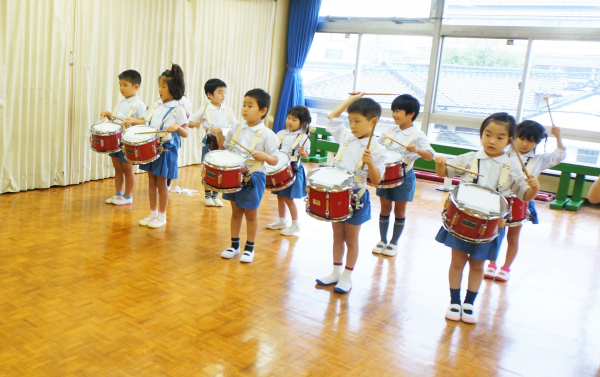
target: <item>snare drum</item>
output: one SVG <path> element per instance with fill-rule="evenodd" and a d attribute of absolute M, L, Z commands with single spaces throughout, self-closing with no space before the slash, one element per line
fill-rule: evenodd
<path fill-rule="evenodd" d="M 508 197 L 507 200 L 509 204 L 510 212 L 507 223 L 508 227 L 514 227 L 519 226 L 525 223 L 528 219 L 530 214 L 529 207 L 529 203 L 521 200 L 513 194 Z"/>
<path fill-rule="evenodd" d="M 137 134 L 146 132 L 157 131 L 154 127 L 143 125 L 129 127 L 124 133 L 122 141 L 123 145 L 122 149 L 126 160 L 135 165 L 149 163 L 159 158 L 161 150 L 160 146 L 159 139 L 156 133 L 148 134 Z"/>
<path fill-rule="evenodd" d="M 504 222 L 509 213 L 507 201 L 503 196 L 491 189 L 474 184 L 468 183 L 456 187 L 450 194 L 446 202 L 442 215 L 443 226 L 450 233 L 456 237 L 468 242 L 475 243 L 486 243 L 491 241 L 497 237 L 499 228 L 505 226 Z M 465 189 L 461 196 L 460 189 Z"/>
<path fill-rule="evenodd" d="M 226 150 L 215 150 L 207 153 L 204 160 L 203 174 L 203 183 L 206 188 L 215 191 L 229 193 L 240 191 L 243 185 L 243 180 L 246 168 L 246 160 L 241 154 Z"/>
<path fill-rule="evenodd" d="M 339 222 L 344 221 L 352 217 L 353 192 L 352 188 L 354 181 L 354 176 L 345 170 L 334 167 L 324 167 L 313 170 L 309 173 L 307 177 L 308 184 L 306 190 L 308 194 L 306 208 L 306 212 L 312 217 L 322 221 L 335 222 Z"/>
<path fill-rule="evenodd" d="M 91 149 L 99 153 L 117 153 L 121 148 L 121 144 L 122 128 L 120 124 L 110 121 L 104 120 L 106 121 L 98 122 L 91 126 L 90 131 L 91 135 L 90 136 Z"/>
<path fill-rule="evenodd" d="M 367 184 L 372 187 L 388 189 L 386 188 L 393 188 L 399 186 L 403 183 L 404 177 L 404 155 L 400 152 L 395 150 L 391 150 L 387 149 L 387 156 L 385 164 L 385 170 L 384 174 L 381 178 L 380 184 L 376 185 L 372 184 L 369 178 L 367 178 Z"/>
<path fill-rule="evenodd" d="M 266 164 L 266 189 L 274 192 L 282 190 L 292 185 L 296 178 L 295 173 L 293 170 L 289 155 L 279 150 L 278 157 L 278 161 L 277 165 L 273 166 Z"/>

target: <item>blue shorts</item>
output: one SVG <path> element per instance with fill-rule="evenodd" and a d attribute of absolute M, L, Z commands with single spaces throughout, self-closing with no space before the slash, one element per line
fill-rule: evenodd
<path fill-rule="evenodd" d="M 252 174 L 250 179 L 242 190 L 232 193 L 223 193 L 223 199 L 235 202 L 237 207 L 247 209 L 258 209 L 265 191 L 266 183 L 266 177 L 264 173 L 260 172 L 256 172 Z"/>
<path fill-rule="evenodd" d="M 500 247 L 505 236 L 505 228 L 500 228 L 498 236 L 493 240 L 487 243 L 475 244 L 477 243 L 471 243 L 458 238 L 451 234 L 442 226 L 439 231 L 435 239 L 439 242 L 449 247 L 466 253 L 475 260 L 489 260 L 496 261 L 498 257 Z"/>
<path fill-rule="evenodd" d="M 408 202 L 413 201 L 414 196 L 416 189 L 416 177 L 413 168 L 407 172 L 402 184 L 399 186 L 392 188 L 384 189 L 386 188 L 377 188 L 376 191 L 377 196 L 390 201 L 395 202 Z"/>
<path fill-rule="evenodd" d="M 303 165 L 300 162 L 298 165 L 298 169 L 294 183 L 290 186 L 283 190 L 272 192 L 272 194 L 280 195 L 286 197 L 296 199 L 302 198 L 307 196 L 306 189 L 306 176 Z"/>
<path fill-rule="evenodd" d="M 119 159 L 119 161 L 123 162 L 130 163 L 127 159 L 126 161 L 124 154 L 122 150 L 119 151 L 114 153 L 109 153 L 109 156 L 112 157 L 118 157 Z"/>
<path fill-rule="evenodd" d="M 370 195 L 369 190 L 366 190 L 360 200 L 360 203 L 364 205 L 359 210 L 353 209 L 353 213 L 352 217 L 343 222 L 353 225 L 361 225 L 371 219 L 371 214 Z M 355 193 L 360 190 L 354 190 L 354 194 Z"/>
<path fill-rule="evenodd" d="M 536 208 L 534 199 L 529 202 L 529 212 L 530 210 L 529 220 L 534 224 L 539 224 L 538 214 Z"/>
<path fill-rule="evenodd" d="M 160 154 L 159 158 L 150 163 L 139 165 L 141 170 L 148 171 L 155 175 L 163 177 L 169 179 L 178 179 L 178 167 L 177 163 L 178 159 L 178 150 L 176 146 L 172 144 L 163 143 L 163 148 L 167 148 L 168 150 Z"/>

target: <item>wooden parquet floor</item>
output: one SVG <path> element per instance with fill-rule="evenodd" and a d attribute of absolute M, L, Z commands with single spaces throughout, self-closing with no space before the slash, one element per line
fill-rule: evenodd
<path fill-rule="evenodd" d="M 112 179 L 68 187 L 0 195 L 0 209 L 5 216 L 0 229 L 0 376 L 442 376 L 600 376 L 600 209 L 588 206 L 576 213 L 549 210 L 547 203 L 538 202 L 541 225 L 527 225 L 522 234 L 521 252 L 513 266 L 512 279 L 507 283 L 484 281 L 476 305 L 480 315 L 477 326 L 448 322 L 443 317 L 449 301 L 447 274 L 451 253 L 433 239 L 440 226 L 440 214 L 445 194 L 435 190 L 437 183 L 419 180 L 415 202 L 408 207 L 407 224 L 397 257 L 375 256 L 369 251 L 378 240 L 379 203 L 373 192 L 373 219 L 362 227 L 360 242 L 361 252 L 353 277 L 354 289 L 347 295 L 334 294 L 332 288 L 317 287 L 314 279 L 331 271 L 331 226 L 301 214 L 302 231 L 299 237 L 284 237 L 264 226 L 277 218 L 276 198 L 267 192 L 259 211 L 260 227 L 255 261 L 249 265 L 220 258 L 220 252 L 229 246 L 229 208 L 204 208 L 203 196 L 171 195 L 167 226 L 154 231 L 136 224 L 148 213 L 146 176 L 139 174 L 133 206 L 117 207 L 103 203 L 113 191 Z M 175 185 L 202 191 L 200 171 L 198 166 L 181 169 Z"/>

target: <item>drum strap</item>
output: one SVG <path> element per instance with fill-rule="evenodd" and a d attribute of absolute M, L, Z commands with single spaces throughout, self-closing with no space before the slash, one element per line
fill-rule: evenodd
<path fill-rule="evenodd" d="M 257 161 L 248 159 L 246 161 L 246 165 L 251 165 L 250 169 L 248 169 L 247 174 L 245 181 L 247 182 L 252 174 L 262 168 L 264 161 Z M 261 137 L 265 129 L 265 128 L 258 130 L 255 134 L 250 146 L 248 149 L 253 151 Z M 237 144 L 237 140 L 241 132 L 242 127 L 241 123 L 235 132 L 233 137 L 230 141 L 229 145 L 233 147 Z"/>
<path fill-rule="evenodd" d="M 498 189 L 501 189 L 505 185 L 508 180 L 509 175 L 510 171 L 510 167 L 512 166 L 512 161 L 509 161 L 505 164 L 503 164 L 498 183 Z M 480 160 L 474 154 L 472 163 L 470 169 L 474 174 L 478 174 L 480 169 L 479 170 L 479 166 Z M 478 183 L 478 176 L 474 176 L 473 183 Z"/>
<path fill-rule="evenodd" d="M 282 133 L 278 138 L 278 148 L 281 149 L 281 146 L 284 139 L 287 135 L 284 133 Z"/>
<path fill-rule="evenodd" d="M 114 110 L 113 110 L 112 114 L 116 116 L 118 114 L 118 110 L 119 110 L 121 105 L 124 100 L 124 98 L 120 100 L 119 100 L 116 105 Z"/>
<path fill-rule="evenodd" d="M 152 117 L 158 106 L 158 102 L 157 104 L 156 102 L 146 115 L 145 119 L 146 121 L 147 119 L 146 124 L 150 124 Z"/>
<path fill-rule="evenodd" d="M 200 119 L 201 123 L 205 116 L 208 123 L 208 124 L 212 126 L 212 114 L 210 110 L 208 110 L 208 107 L 209 103 L 207 103 Z M 227 106 L 222 104 L 221 106 L 223 106 L 227 114 L 227 120 L 229 125 L 233 124 L 233 120 L 231 114 L 232 111 Z M 211 128 L 209 128 L 207 133 L 210 134 L 211 132 Z"/>
<path fill-rule="evenodd" d="M 405 157 L 404 162 L 406 165 L 406 171 L 410 171 L 413 167 L 414 163 L 414 161 L 412 161 L 407 157 Z M 413 141 L 417 134 L 417 132 L 412 133 L 414 134 L 409 135 L 409 136 L 405 142 L 405 145 L 409 146 L 412 141 Z"/>
<path fill-rule="evenodd" d="M 358 171 L 362 170 L 363 162 L 362 157 L 358 162 L 355 167 L 355 170 Z M 369 150 L 372 152 L 375 148 L 377 145 L 377 143 L 375 143 L 370 145 Z"/>
<path fill-rule="evenodd" d="M 241 125 L 240 123 L 234 134 L 232 138 L 229 143 L 229 144 L 232 148 L 237 142 L 237 140 L 241 132 L 242 127 L 242 123 Z"/>
<path fill-rule="evenodd" d="M 256 131 L 253 139 L 248 149 L 254 152 L 254 149 L 258 143 L 265 129 L 266 128 L 259 129 L 261 130 Z"/>
<path fill-rule="evenodd" d="M 529 157 L 525 163 L 526 169 L 528 173 L 528 174 L 532 174 L 532 172 L 535 162 L 535 157 Z"/>
<path fill-rule="evenodd" d="M 160 129 L 162 130 L 164 124 L 169 117 L 173 115 L 180 106 L 176 106 L 176 107 L 170 109 L 165 115 L 160 125 Z"/>
<path fill-rule="evenodd" d="M 338 164 L 340 163 L 343 156 L 348 145 L 352 140 L 348 140 L 340 147 L 334 158 L 333 162 Z"/>
<path fill-rule="evenodd" d="M 395 127 L 391 133 L 390 135 L 387 135 L 390 139 L 388 139 L 386 138 L 383 144 L 386 148 L 387 147 L 391 144 L 391 140 L 392 138 L 393 139 L 399 128 L 400 127 Z"/>

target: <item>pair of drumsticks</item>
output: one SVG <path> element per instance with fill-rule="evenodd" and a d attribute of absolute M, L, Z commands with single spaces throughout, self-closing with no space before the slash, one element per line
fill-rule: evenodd
<path fill-rule="evenodd" d="M 251 154 L 254 153 L 241 144 L 237 142 L 234 141 L 235 144 L 245 150 L 247 153 Z M 316 127 L 309 127 L 307 130 L 306 134 L 308 135 L 316 131 Z M 304 147 L 305 143 L 307 142 L 309 138 L 307 137 L 304 141 L 300 147 Z"/>

